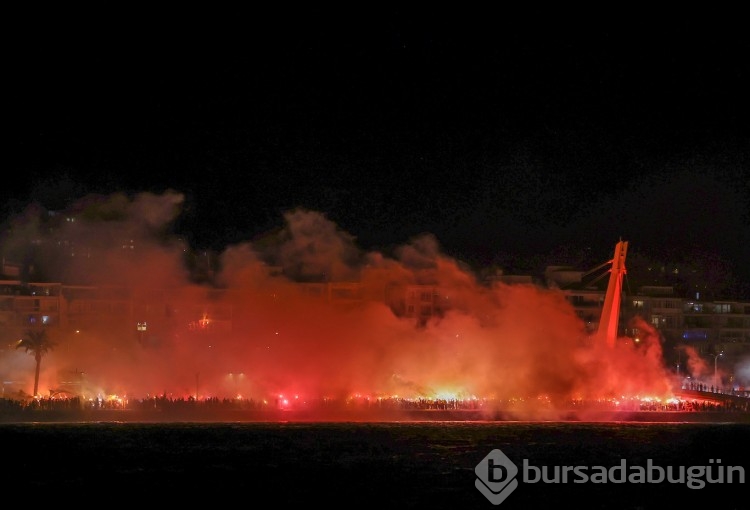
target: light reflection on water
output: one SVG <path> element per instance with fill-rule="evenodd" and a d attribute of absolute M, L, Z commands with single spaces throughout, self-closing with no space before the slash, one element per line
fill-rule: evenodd
<path fill-rule="evenodd" d="M 7 444 L 25 445 L 15 453 L 9 451 L 4 460 L 5 465 L 30 466 L 29 459 L 44 459 L 34 463 L 34 476 L 12 480 L 16 488 L 36 489 L 45 488 L 84 489 L 114 481 L 131 493 L 207 486 L 220 493 L 242 487 L 244 491 L 271 491 L 283 503 L 308 503 L 319 498 L 367 497 L 368 501 L 405 507 L 456 508 L 491 508 L 491 504 L 474 488 L 475 465 L 497 447 L 519 466 L 525 458 L 534 465 L 617 465 L 623 457 L 628 463 L 645 465 L 647 458 L 660 465 L 706 465 L 709 459 L 721 458 L 724 465 L 748 465 L 741 448 L 750 436 L 749 424 L 464 422 L 349 423 L 185 423 L 163 424 L 136 423 L 0 424 L 0 435 Z M 690 496 L 684 487 L 659 487 L 659 492 L 645 486 L 585 486 L 586 490 L 609 503 L 596 508 L 639 508 L 643 497 L 652 502 L 669 493 L 671 502 Z M 515 504 L 552 504 L 555 500 L 575 497 L 581 486 L 522 486 L 513 497 Z M 501 508 L 514 508 L 508 500 Z M 77 469 L 59 469 L 74 464 Z"/>

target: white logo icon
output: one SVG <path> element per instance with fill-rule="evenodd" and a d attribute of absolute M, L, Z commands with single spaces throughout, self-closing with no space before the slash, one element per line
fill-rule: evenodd
<path fill-rule="evenodd" d="M 518 470 L 517 466 L 499 449 L 494 449 L 483 459 L 479 462 L 475 468 L 475 473 L 477 477 L 475 481 L 475 485 L 480 492 L 494 505 L 498 505 L 504 501 L 518 486 L 518 481 L 516 477 Z"/>

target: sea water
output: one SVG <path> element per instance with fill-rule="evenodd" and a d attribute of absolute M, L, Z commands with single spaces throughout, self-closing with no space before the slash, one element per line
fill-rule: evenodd
<path fill-rule="evenodd" d="M 170 501 L 172 506 L 191 503 L 218 509 L 228 505 L 250 508 L 525 508 L 698 508 L 703 501 L 710 503 L 706 508 L 749 508 L 747 482 L 738 475 L 749 470 L 750 425 L 731 423 L 642 423 L 462 422 L 318 423 L 279 422 L 275 423 L 32 423 L 0 425 L 6 491 L 65 502 L 120 501 Z M 678 473 L 702 466 L 703 487 L 692 486 Z M 495 457 L 500 452 L 519 470 L 513 473 Z M 512 476 L 505 493 L 498 489 Z M 659 478 L 659 470 L 672 476 Z"/>

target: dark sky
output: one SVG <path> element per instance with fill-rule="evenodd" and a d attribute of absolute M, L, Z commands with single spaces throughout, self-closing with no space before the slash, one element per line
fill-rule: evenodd
<path fill-rule="evenodd" d="M 89 193 L 178 191 L 186 194 L 185 210 L 175 227 L 197 248 L 217 248 L 253 238 L 282 224 L 282 212 L 299 207 L 322 212 L 366 248 L 386 250 L 424 232 L 434 234 L 447 253 L 473 264 L 525 265 L 518 260 L 565 246 L 592 250 L 593 260 L 604 261 L 620 237 L 630 241 L 632 249 L 659 253 L 695 250 L 717 253 L 733 262 L 749 282 L 750 249 L 750 39 L 740 17 L 712 20 L 670 18 L 643 22 L 524 22 L 485 15 L 408 18 L 396 11 L 373 17 L 352 14 L 350 19 L 310 11 L 294 17 L 237 17 L 122 23 L 30 23 L 21 29 L 5 61 L 6 127 L 11 129 L 2 198 L 8 213 L 33 198 L 54 209 Z"/>

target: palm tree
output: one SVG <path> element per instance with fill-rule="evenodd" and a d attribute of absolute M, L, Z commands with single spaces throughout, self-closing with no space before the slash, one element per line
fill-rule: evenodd
<path fill-rule="evenodd" d="M 16 348 L 24 348 L 27 353 L 33 353 L 36 364 L 35 369 L 34 387 L 33 394 L 35 397 L 37 395 L 41 361 L 43 356 L 49 351 L 53 349 L 56 345 L 54 341 L 48 337 L 46 330 L 29 330 L 24 338 L 18 341 Z"/>

